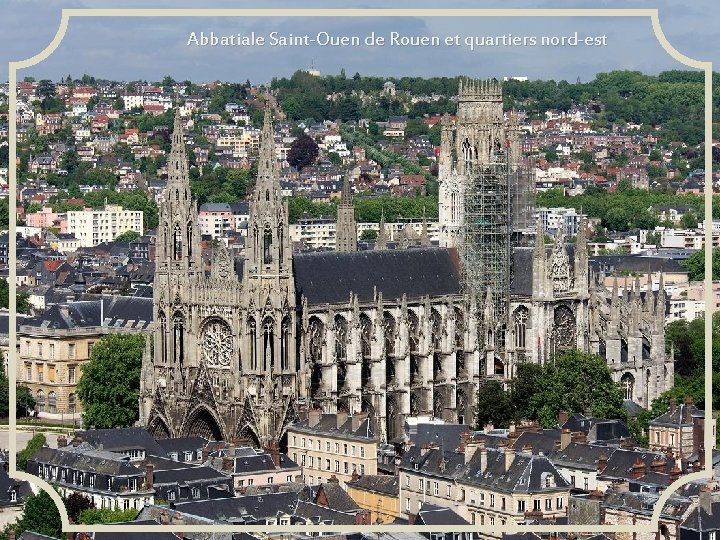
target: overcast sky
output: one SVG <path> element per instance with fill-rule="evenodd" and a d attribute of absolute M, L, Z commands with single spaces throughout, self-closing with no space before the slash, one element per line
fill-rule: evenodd
<path fill-rule="evenodd" d="M 56 51 L 46 60 L 18 74 L 56 80 L 69 74 L 76 78 L 85 73 L 100 77 L 121 80 L 141 79 L 158 80 L 167 74 L 179 80 L 207 81 L 216 80 L 266 82 L 273 77 L 290 76 L 295 70 L 313 66 L 325 74 L 337 74 L 343 67 L 349 77 L 356 72 L 369 75 L 390 76 L 466 75 L 476 77 L 524 76 L 535 79 L 591 80 L 596 73 L 616 69 L 633 69 L 653 74 L 666 69 L 689 69 L 671 58 L 655 39 L 649 18 L 463 18 L 379 17 L 357 18 L 291 18 L 280 15 L 269 18 L 146 18 L 72 18 L 66 36 Z M 563 8 L 576 7 L 659 7 L 663 30 L 676 49 L 694 59 L 714 61 L 716 72 L 720 61 L 720 43 L 717 32 L 720 9 L 718 0 L 699 0 L 683 5 L 673 1 L 609 0 L 595 2 L 565 1 L 494 0 L 481 3 L 459 1 L 443 3 L 443 7 Z M 186 1 L 155 0 L 152 4 L 139 0 L 3 0 L 0 15 L 0 80 L 8 80 L 7 61 L 26 59 L 43 49 L 56 33 L 62 7 L 198 7 Z M 263 46 L 195 46 L 187 44 L 192 32 L 223 36 L 254 33 L 266 39 Z M 280 36 L 307 36 L 359 37 L 360 46 L 278 45 L 270 44 L 271 31 Z M 509 36 L 536 38 L 536 44 L 480 46 L 471 51 L 465 39 Z M 606 45 L 542 45 L 542 36 L 553 37 L 574 36 L 576 31 L 580 38 L 605 36 Z M 437 46 L 399 46 L 389 43 L 393 31 L 402 36 L 426 37 L 437 36 L 441 43 Z M 248 3 L 226 0 L 204 0 L 204 7 L 254 7 Z M 366 0 L 362 2 L 342 3 L 342 7 L 390 7 L 386 1 Z M 386 39 L 385 45 L 367 46 L 362 42 L 373 33 Z M 340 4 L 307 0 L 298 4 L 304 7 L 336 7 Z M 436 7 L 437 1 L 416 0 L 413 7 Z M 289 4 L 278 0 L 265 2 L 262 7 L 278 8 Z M 445 44 L 445 38 L 459 37 L 459 44 Z"/>

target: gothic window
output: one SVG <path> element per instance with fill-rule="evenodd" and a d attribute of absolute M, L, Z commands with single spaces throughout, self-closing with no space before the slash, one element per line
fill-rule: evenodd
<path fill-rule="evenodd" d="M 565 305 L 561 305 L 554 310 L 552 340 L 553 338 L 553 350 L 558 351 L 573 349 L 576 345 L 576 324 L 575 315 L 571 309 Z"/>
<path fill-rule="evenodd" d="M 233 357 L 233 352 L 232 333 L 228 324 L 217 318 L 206 323 L 202 331 L 201 340 L 202 352 L 206 365 L 214 367 L 229 367 Z"/>
<path fill-rule="evenodd" d="M 269 190 L 266 190 L 266 201 L 269 201 L 270 199 L 270 197 Z"/>
<path fill-rule="evenodd" d="M 436 389 L 434 393 L 433 400 L 433 415 L 437 418 L 442 418 L 444 410 L 445 405 L 444 400 L 444 396 L 440 390 Z"/>
<path fill-rule="evenodd" d="M 163 312 L 160 312 L 158 317 L 159 321 L 160 332 L 159 336 L 160 344 L 160 361 L 163 363 L 167 362 L 167 323 L 165 315 Z"/>
<path fill-rule="evenodd" d="M 179 190 L 176 189 L 175 194 L 175 198 L 176 202 L 179 201 Z"/>
<path fill-rule="evenodd" d="M 456 407 L 458 418 L 458 424 L 464 424 L 465 422 L 468 402 L 466 393 L 462 389 L 458 389 L 456 395 Z"/>
<path fill-rule="evenodd" d="M 266 227 L 264 231 L 263 242 L 263 258 L 264 264 L 272 264 L 272 232 L 270 228 Z"/>
<path fill-rule="evenodd" d="M 250 350 L 250 370 L 257 370 L 257 333 L 256 322 L 254 318 L 250 318 L 248 321 L 248 327 Z"/>
<path fill-rule="evenodd" d="M 370 319 L 367 314 L 361 313 L 360 317 L 361 335 L 361 341 L 362 357 L 365 358 L 369 357 L 371 354 L 371 341 L 372 323 Z"/>
<path fill-rule="evenodd" d="M 470 162 L 472 157 L 472 151 L 471 146 L 467 138 L 466 138 L 462 144 L 462 148 L 463 158 L 466 163 Z"/>
<path fill-rule="evenodd" d="M 274 369 L 274 320 L 270 317 L 266 317 L 263 321 L 263 370 Z"/>
<path fill-rule="evenodd" d="M 441 346 L 442 318 L 440 314 L 434 307 L 431 311 L 430 320 L 431 318 L 431 336 L 432 346 L 434 350 L 439 350 Z"/>
<path fill-rule="evenodd" d="M 506 325 L 502 324 L 498 329 L 496 336 L 496 343 L 495 345 L 497 350 L 501 351 L 505 351 L 506 347 L 506 334 L 507 332 Z"/>
<path fill-rule="evenodd" d="M 647 369 L 646 373 L 645 382 L 645 400 L 642 401 L 649 402 L 650 400 L 650 387 L 652 375 L 651 369 Z"/>
<path fill-rule="evenodd" d="M 192 244 L 193 240 L 192 235 L 192 223 L 188 222 L 186 229 L 188 253 L 189 258 L 192 254 Z"/>
<path fill-rule="evenodd" d="M 410 416 L 418 416 L 420 413 L 420 398 L 417 393 L 411 393 L 410 398 Z"/>
<path fill-rule="evenodd" d="M 290 343 L 289 339 L 290 329 L 290 319 L 286 317 L 282 319 L 281 332 L 281 365 L 283 370 L 289 369 L 289 349 Z"/>
<path fill-rule="evenodd" d="M 180 260 L 182 257 L 182 231 L 180 225 L 176 224 L 174 228 L 173 249 L 173 260 Z"/>
<path fill-rule="evenodd" d="M 278 240 L 279 260 L 279 264 L 281 264 L 282 265 L 284 253 L 283 250 L 283 228 L 281 224 L 278 228 Z"/>
<path fill-rule="evenodd" d="M 633 376 L 629 373 L 627 373 L 622 376 L 621 381 L 621 387 L 624 395 L 624 399 L 629 400 L 633 400 L 633 395 L 634 385 L 635 381 Z"/>
<path fill-rule="evenodd" d="M 504 376 L 505 372 L 505 366 L 503 362 L 500 358 L 496 357 L 495 356 L 494 365 L 494 374 L 497 375 Z"/>
<path fill-rule="evenodd" d="M 463 314 L 461 310 L 457 307 L 454 308 L 455 328 L 455 345 L 456 349 L 460 350 L 464 350 L 464 339 L 465 327 Z"/>
<path fill-rule="evenodd" d="M 438 379 L 442 378 L 443 370 L 442 358 L 438 352 L 433 352 L 433 375 L 434 379 L 438 380 Z"/>
<path fill-rule="evenodd" d="M 528 309 L 524 306 L 519 306 L 514 313 L 514 345 L 516 349 L 522 349 L 526 348 L 526 336 L 528 316 Z"/>
<path fill-rule="evenodd" d="M 419 361 L 418 356 L 414 354 L 410 354 L 410 384 L 412 385 L 416 384 L 420 382 Z"/>
<path fill-rule="evenodd" d="M 386 412 L 387 442 L 392 441 L 397 436 L 398 428 L 397 424 L 398 414 L 398 408 L 397 403 L 393 397 L 388 397 L 386 400 Z"/>
<path fill-rule="evenodd" d="M 308 339 L 308 350 L 311 362 L 316 364 L 321 362 L 322 358 L 322 350 L 324 338 L 324 326 L 321 320 L 316 317 L 312 317 L 309 322 Z"/>
<path fill-rule="evenodd" d="M 407 322 L 408 334 L 408 339 L 410 347 L 410 352 L 417 352 L 419 348 L 419 319 L 416 313 L 412 310 L 408 310 Z"/>
<path fill-rule="evenodd" d="M 394 355 L 395 349 L 395 328 L 396 326 L 394 317 L 390 313 L 386 311 L 383 315 L 383 325 L 385 345 L 385 352 L 386 356 Z"/>
<path fill-rule="evenodd" d="M 173 348 L 176 362 L 182 364 L 184 360 L 184 316 L 180 313 L 176 313 L 173 318 Z"/>
<path fill-rule="evenodd" d="M 348 327 L 346 319 L 340 315 L 335 316 L 335 357 L 338 362 L 347 360 L 347 341 L 348 337 L 347 333 Z"/>

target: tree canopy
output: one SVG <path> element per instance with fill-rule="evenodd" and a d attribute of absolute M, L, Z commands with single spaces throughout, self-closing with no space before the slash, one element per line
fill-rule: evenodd
<path fill-rule="evenodd" d="M 681 263 L 688 271 L 688 279 L 692 281 L 700 281 L 705 279 L 705 249 L 702 249 L 693 254 Z M 712 277 L 713 281 L 720 280 L 720 250 L 714 248 L 712 255 Z"/>
<path fill-rule="evenodd" d="M 58 509 L 51 497 L 46 491 L 40 491 L 38 494 L 29 496 L 26 500 L 23 509 L 23 515 L 14 526 L 17 537 L 26 531 L 31 531 L 55 538 L 64 538 L 61 517 Z"/>
<path fill-rule="evenodd" d="M 317 157 L 319 152 L 318 144 L 307 134 L 302 134 L 293 141 L 288 151 L 287 158 L 289 164 L 299 170 L 313 163 Z"/>
<path fill-rule="evenodd" d="M 83 367 L 82 374 L 77 387 L 77 394 L 83 405 L 83 422 L 86 427 L 105 428 L 124 427 L 131 426 L 138 418 L 138 401 L 143 351 L 145 346 L 144 336 L 137 334 L 109 334 L 94 345 L 90 361 Z"/>

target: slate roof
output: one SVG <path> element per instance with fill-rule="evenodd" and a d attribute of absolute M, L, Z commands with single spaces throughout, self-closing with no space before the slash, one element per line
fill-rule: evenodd
<path fill-rule="evenodd" d="M 455 525 L 466 525 L 470 524 L 451 509 L 434 505 L 430 503 L 424 502 L 419 511 L 415 523 L 417 525 L 438 525 L 442 526 Z"/>
<path fill-rule="evenodd" d="M 512 252 L 513 262 L 513 276 L 510 285 L 510 295 L 531 296 L 533 289 L 533 263 L 534 247 L 515 247 Z M 571 266 L 574 262 L 575 245 L 571 244 L 565 244 L 565 249 L 568 255 Z M 546 244 L 546 257 L 550 256 L 554 247 Z"/>
<path fill-rule="evenodd" d="M 147 454 L 162 457 L 168 457 L 163 449 L 144 428 L 115 428 L 113 429 L 100 429 L 78 432 L 75 436 L 97 447 L 102 444 L 103 449 L 107 451 L 119 451 L 143 448 Z"/>
<path fill-rule="evenodd" d="M 418 299 L 427 295 L 435 296 L 452 295 L 461 293 L 457 251 L 453 249 L 437 248 L 416 248 L 418 249 L 372 251 L 307 253 L 294 255 L 293 262 L 296 289 L 299 299 L 303 294 L 310 305 L 346 303 L 349 299 L 350 292 L 357 294 L 360 302 L 373 302 L 376 294 L 382 292 L 384 300 L 398 300 L 405 294 L 409 300 Z"/>
<path fill-rule="evenodd" d="M 119 296 L 113 296 L 94 300 L 87 300 L 61 305 L 53 305 L 39 317 L 25 320 L 25 325 L 43 328 L 72 330 L 77 328 L 96 327 L 101 326 L 101 301 L 105 327 L 129 328 L 140 330 L 145 330 L 151 327 L 153 319 L 153 302 L 151 298 L 142 298 Z"/>
<path fill-rule="evenodd" d="M 618 508 L 623 510 L 646 515 L 651 515 L 658 500 L 660 495 L 656 493 L 623 491 L 617 492 L 608 489 L 605 495 L 602 505 L 605 507 L 611 507 Z M 660 514 L 661 517 L 673 519 L 679 521 L 692 503 L 689 499 L 672 495 L 666 502 Z"/>
<path fill-rule="evenodd" d="M 207 445 L 208 440 L 202 437 L 196 436 L 191 437 L 178 437 L 156 440 L 157 444 L 168 454 L 171 452 L 181 452 L 190 451 L 195 452 Z"/>
<path fill-rule="evenodd" d="M 298 492 L 279 492 L 259 495 L 244 496 L 222 499 L 215 499 L 207 501 L 196 501 L 179 503 L 175 505 L 175 511 L 213 520 L 217 522 L 227 522 L 231 523 L 246 522 L 251 518 L 260 519 L 276 516 L 278 512 L 294 513 L 298 503 Z"/>
<path fill-rule="evenodd" d="M 685 521 L 681 524 L 680 528 L 683 529 L 701 532 L 714 531 L 720 530 L 720 502 L 713 501 L 711 508 L 713 513 L 709 514 L 699 505 L 689 513 Z"/>
<path fill-rule="evenodd" d="M 18 538 L 18 540 L 55 540 L 55 537 L 48 536 L 38 533 L 31 531 L 24 531 Z"/>
<path fill-rule="evenodd" d="M 309 502 L 325 506 L 321 502 L 323 498 L 326 499 L 328 507 L 334 510 L 345 512 L 354 512 L 359 509 L 357 502 L 340 486 L 338 482 L 326 482 L 317 486 L 311 486 L 309 490 L 305 488 L 300 494 L 300 499 Z"/>
<path fill-rule="evenodd" d="M 281 453 L 280 460 L 280 467 L 276 467 L 270 454 L 264 453 L 251 456 L 236 456 L 234 460 L 234 473 L 239 474 L 251 474 L 264 471 L 274 471 L 278 469 L 289 468 L 299 468 L 299 466 L 285 455 Z"/>
<path fill-rule="evenodd" d="M 443 478 L 452 479 L 458 474 L 462 473 L 465 467 L 465 455 L 454 451 L 441 451 L 441 449 L 433 449 L 427 450 L 424 454 L 421 448 L 414 446 L 406 451 L 402 459 L 401 468 L 409 471 L 419 472 L 423 474 L 435 476 Z"/>
<path fill-rule="evenodd" d="M 667 461 L 665 471 L 669 471 L 674 465 L 676 461 L 672 458 L 668 458 L 664 453 L 654 452 L 646 450 L 635 450 L 618 448 L 609 456 L 606 468 L 597 476 L 605 478 L 631 479 L 633 474 L 631 474 L 633 463 L 639 458 L 645 465 L 646 474 L 638 479 L 632 480 L 634 482 L 651 484 L 665 486 L 670 484 L 670 478 L 669 474 L 661 474 L 651 471 L 650 467 L 653 460 L 660 460 Z"/>
<path fill-rule="evenodd" d="M 487 465 L 485 471 L 481 471 L 481 452 L 477 449 L 458 480 L 469 484 L 504 492 L 520 493 L 555 492 L 559 490 L 568 490 L 571 486 L 564 478 L 546 456 L 536 456 L 517 452 L 510 466 L 506 471 L 504 450 L 488 449 L 487 458 Z M 554 480 L 554 485 L 547 487 L 544 481 L 547 475 L 551 475 Z"/>
<path fill-rule="evenodd" d="M 428 443 L 436 443 L 446 451 L 452 451 L 459 447 L 460 443 L 460 434 L 470 430 L 469 426 L 456 424 L 440 424 L 418 423 L 415 427 L 411 428 L 407 436 L 416 446 L 421 447 Z"/>
<path fill-rule="evenodd" d="M 222 481 L 227 480 L 229 476 L 211 467 L 205 466 L 191 466 L 183 468 L 154 471 L 154 484 L 184 484 L 188 482 L 209 481 Z"/>
<path fill-rule="evenodd" d="M 345 484 L 349 487 L 380 493 L 396 497 L 399 495 L 399 478 L 394 475 L 364 475 L 353 481 L 349 481 Z"/>
<path fill-rule="evenodd" d="M 615 450 L 615 447 L 607 447 L 583 443 L 571 442 L 567 447 L 561 450 L 555 450 L 550 456 L 550 460 L 555 464 L 559 466 L 573 467 L 577 469 L 596 470 L 599 458 L 602 453 L 606 455 L 608 459 Z"/>
<path fill-rule="evenodd" d="M 586 434 L 591 442 L 600 441 L 608 441 L 620 439 L 631 438 L 631 435 L 626 425 L 621 420 L 612 420 L 596 418 L 579 413 L 576 413 L 569 417 L 567 421 L 559 428 L 566 428 L 573 432 L 582 432 Z"/>
<path fill-rule="evenodd" d="M 130 476 L 135 477 L 143 473 L 139 468 L 129 463 L 128 459 L 109 452 L 93 450 L 88 444 L 81 447 L 73 448 L 69 447 L 61 450 L 46 447 L 38 449 L 30 459 L 38 463 L 47 464 L 70 468 L 80 471 L 113 476 Z"/>
<path fill-rule="evenodd" d="M 674 412 L 669 410 L 663 414 L 649 421 L 649 425 L 656 426 L 666 426 L 671 427 L 690 426 L 693 424 L 692 419 L 694 417 L 705 418 L 705 412 L 701 410 L 693 403 L 681 403 L 676 406 Z M 685 421 L 688 407 L 691 418 L 690 422 Z"/>
<path fill-rule="evenodd" d="M 511 438 L 510 447 L 519 451 L 526 445 L 532 446 L 532 453 L 537 455 L 541 452 L 545 455 L 549 455 L 556 449 L 556 442 L 560 440 L 560 431 L 557 429 L 545 429 L 540 432 L 530 430 L 522 431 L 517 438 Z"/>
<path fill-rule="evenodd" d="M 134 540 L 175 540 L 187 538 L 180 533 L 176 533 L 164 531 L 150 532 L 134 532 L 130 535 L 124 532 L 95 532 L 93 536 L 94 540 L 126 540 L 129 536 Z M 154 520 L 137 520 L 139 521 L 122 522 L 121 525 L 159 525 L 159 522 Z"/>
<path fill-rule="evenodd" d="M 301 421 L 292 425 L 289 429 L 294 432 L 313 434 L 320 433 L 343 439 L 367 442 L 367 439 L 375 439 L 377 438 L 372 425 L 371 419 L 368 417 L 361 421 L 357 430 L 352 431 L 352 416 L 348 416 L 347 420 L 337 429 L 337 420 L 335 414 L 322 414 L 319 422 L 311 428 L 307 419 Z"/>
<path fill-rule="evenodd" d="M 351 525 L 355 525 L 355 514 L 340 511 L 306 501 L 298 501 L 295 515 L 306 519 L 315 524 L 325 523 L 330 524 Z"/>
<path fill-rule="evenodd" d="M 668 273 L 687 273 L 687 269 L 676 260 L 664 257 L 656 257 L 636 255 L 601 255 L 589 257 L 589 264 L 594 270 L 601 271 L 628 272 L 639 272 L 646 275 L 649 270 L 654 273 L 661 271 Z"/>

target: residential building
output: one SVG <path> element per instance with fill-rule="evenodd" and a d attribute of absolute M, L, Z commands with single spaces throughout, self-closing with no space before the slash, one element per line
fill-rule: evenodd
<path fill-rule="evenodd" d="M 377 475 L 377 451 L 379 439 L 367 414 L 359 413 L 352 415 L 342 412 L 331 414 L 325 414 L 317 410 L 311 410 L 307 419 L 291 425 L 287 429 L 288 456 L 296 463 L 300 465 L 304 481 L 311 485 L 320 484 L 335 476 L 342 487 L 352 479 L 353 471 L 360 475 Z"/>
<path fill-rule="evenodd" d="M 346 490 L 360 508 L 370 511 L 370 518 L 372 523 L 385 524 L 393 522 L 402 515 L 399 496 L 400 490 L 399 477 L 394 475 L 368 475 L 360 476 L 356 474 L 346 484 Z"/>
<path fill-rule="evenodd" d="M 143 226 L 143 211 L 127 210 L 118 205 L 107 205 L 101 210 L 95 210 L 87 208 L 82 211 L 67 211 L 68 225 L 67 232 L 75 235 L 80 241 L 82 247 L 92 247 L 104 242 L 112 242 L 121 234 L 128 231 L 135 231 L 142 236 L 144 231 Z"/>

